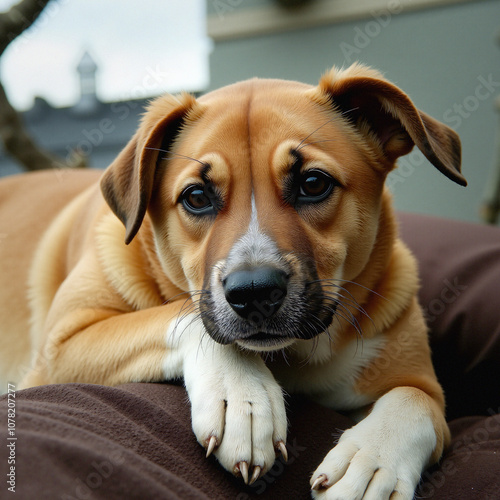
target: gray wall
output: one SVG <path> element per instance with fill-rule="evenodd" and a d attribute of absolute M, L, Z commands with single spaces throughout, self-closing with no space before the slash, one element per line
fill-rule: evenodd
<path fill-rule="evenodd" d="M 500 93 L 500 48 L 496 38 L 500 30 L 500 1 L 488 0 L 410 12 L 402 11 L 377 28 L 373 17 L 358 21 L 243 39 L 216 42 L 210 59 L 211 89 L 230 83 L 255 76 L 294 79 L 314 84 L 325 70 L 334 65 L 343 66 L 357 60 L 380 70 L 392 81 L 406 91 L 420 109 L 453 127 L 461 136 L 463 147 L 463 171 L 469 182 L 467 189 L 459 187 L 440 174 L 415 152 L 400 161 L 400 169 L 390 179 L 396 206 L 400 210 L 432 214 L 472 221 L 479 221 L 479 208 L 495 162 L 496 138 L 498 134 L 499 118 L 495 108 L 495 97 Z M 231 2 L 239 8 L 250 8 L 252 1 Z M 214 12 L 212 0 L 208 0 L 208 11 Z M 266 0 L 253 1 L 253 5 L 262 6 Z M 360 32 L 368 33 L 367 37 L 361 37 Z M 480 99 L 475 96 L 478 86 Z"/>

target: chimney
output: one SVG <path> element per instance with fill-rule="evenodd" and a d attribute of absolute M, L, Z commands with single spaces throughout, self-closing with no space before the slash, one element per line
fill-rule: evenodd
<path fill-rule="evenodd" d="M 91 114 L 97 111 L 100 103 L 97 97 L 96 88 L 96 75 L 98 68 L 94 60 L 91 56 L 88 51 L 85 51 L 77 67 L 77 71 L 79 75 L 80 83 L 80 101 L 76 104 L 75 109 L 79 114 Z"/>

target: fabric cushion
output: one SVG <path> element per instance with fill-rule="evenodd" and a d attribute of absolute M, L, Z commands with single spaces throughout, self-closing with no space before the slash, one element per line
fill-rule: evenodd
<path fill-rule="evenodd" d="M 67 384 L 41 387 L 19 391 L 16 400 L 16 498 L 48 500 L 58 499 L 71 500 L 83 498 L 110 499 L 186 499 L 309 498 L 309 476 L 332 446 L 335 432 L 353 425 L 350 420 L 332 411 L 295 398 L 290 406 L 290 431 L 288 437 L 289 462 L 285 465 L 279 458 L 266 477 L 245 489 L 242 482 L 223 470 L 214 457 L 205 458 L 205 451 L 196 441 L 191 429 L 189 404 L 184 388 L 170 384 L 128 384 L 117 388 L 80 384 Z M 2 422 L 6 421 L 4 401 L 1 407 Z"/>
<path fill-rule="evenodd" d="M 352 422 L 344 416 L 300 398 L 292 398 L 289 404 L 290 427 L 287 445 L 290 459 L 285 465 L 280 457 L 269 473 L 248 488 L 221 468 L 214 457 L 206 459 L 204 451 L 197 443 L 191 430 L 189 406 L 184 388 L 170 384 L 128 384 L 116 388 L 81 384 L 66 384 L 40 387 L 17 392 L 16 401 L 16 495 L 18 499 L 63 500 L 88 499 L 118 500 L 133 499 L 215 499 L 245 500 L 254 499 L 310 499 L 309 484 L 310 475 L 333 445 L 341 431 L 351 426 Z M 424 473 L 419 493 L 422 498 L 445 499 L 455 498 L 484 500 L 497 498 L 500 485 L 500 415 L 486 417 L 470 417 L 452 421 L 453 442 L 440 465 Z M 4 395 L 0 404 L 0 418 L 6 423 L 6 399 Z M 0 469 L 5 479 L 7 461 L 2 459 Z"/>
<path fill-rule="evenodd" d="M 493 407 L 496 412 L 500 404 L 500 228 L 413 214 L 400 214 L 402 238 L 413 251 L 419 261 L 421 282 L 420 302 L 427 316 L 435 368 L 447 396 L 448 415 L 450 419 L 460 416 L 477 414 L 486 415 Z"/>

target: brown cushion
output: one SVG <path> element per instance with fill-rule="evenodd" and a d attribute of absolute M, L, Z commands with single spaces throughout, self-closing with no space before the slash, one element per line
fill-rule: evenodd
<path fill-rule="evenodd" d="M 500 408 L 500 228 L 413 214 L 400 214 L 402 237 L 419 259 L 421 280 L 420 301 L 427 316 L 436 371 L 447 395 L 448 413 L 449 418 L 475 414 L 487 415 L 490 408 Z"/>
<path fill-rule="evenodd" d="M 131 499 L 218 499 L 254 500 L 310 499 L 308 483 L 310 475 L 333 444 L 340 431 L 352 425 L 351 421 L 335 412 L 299 398 L 293 398 L 289 405 L 290 428 L 288 439 L 289 462 L 285 465 L 280 458 L 269 473 L 248 488 L 220 468 L 213 456 L 206 460 L 203 450 L 196 442 L 191 430 L 189 408 L 184 388 L 169 384 L 129 384 L 115 388 L 93 385 L 70 384 L 39 387 L 18 392 L 16 400 L 16 498 L 25 500 L 82 499 L 122 500 Z M 440 465 L 424 473 L 419 495 L 423 498 L 442 499 L 496 499 L 500 486 L 500 415 L 487 417 L 468 417 L 452 422 L 453 442 Z M 0 420 L 7 422 L 5 395 L 0 402 Z M 5 458 L 0 463 L 0 470 L 5 478 L 8 464 Z"/>
<path fill-rule="evenodd" d="M 169 384 L 128 384 L 117 388 L 80 384 L 68 384 L 39 387 L 18 392 L 16 400 L 16 498 L 24 499 L 71 500 L 82 498 L 103 499 L 234 499 L 243 500 L 248 498 L 271 499 L 309 498 L 309 476 L 331 447 L 337 430 L 348 428 L 352 424 L 346 417 L 301 399 L 294 399 L 290 406 L 290 431 L 288 437 L 289 462 L 285 465 L 280 458 L 265 478 L 244 489 L 241 481 L 222 470 L 214 457 L 206 459 L 191 430 L 189 403 L 184 388 Z M 0 418 L 6 423 L 5 398 L 1 405 Z M 6 466 L 6 460 L 1 460 L 1 467 Z"/>
<path fill-rule="evenodd" d="M 443 456 L 439 464 L 424 472 L 418 493 L 417 498 L 442 500 L 464 500 L 468 499 L 487 500 L 492 500 L 500 498 L 500 413 L 500 408 L 496 408 L 497 414 L 486 417 L 466 417 L 454 420 L 450 424 L 452 435 L 452 441 L 448 449 Z"/>

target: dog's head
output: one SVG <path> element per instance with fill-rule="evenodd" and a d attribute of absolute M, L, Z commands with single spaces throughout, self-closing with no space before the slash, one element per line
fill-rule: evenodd
<path fill-rule="evenodd" d="M 328 328 L 339 304 L 334 285 L 356 280 L 369 264 L 383 269 L 393 241 L 383 243 L 380 228 L 384 210 L 384 181 L 399 156 L 409 153 L 415 144 L 435 167 L 458 184 L 467 184 L 460 172 L 460 144 L 458 136 L 449 128 L 416 109 L 407 95 L 372 70 L 357 65 L 341 72 L 334 69 L 322 77 L 317 87 L 286 81 L 253 79 L 217 90 L 198 99 L 188 95 L 160 97 L 151 104 L 136 135 L 103 176 L 102 189 L 107 202 L 126 227 L 126 243 L 132 241 L 147 213 L 151 220 L 159 259 L 168 278 L 182 289 L 190 290 L 208 332 L 219 343 L 236 343 L 247 348 L 261 350 L 282 348 L 298 339 L 311 339 Z M 378 246 L 379 254 L 375 263 L 374 250 Z"/>

